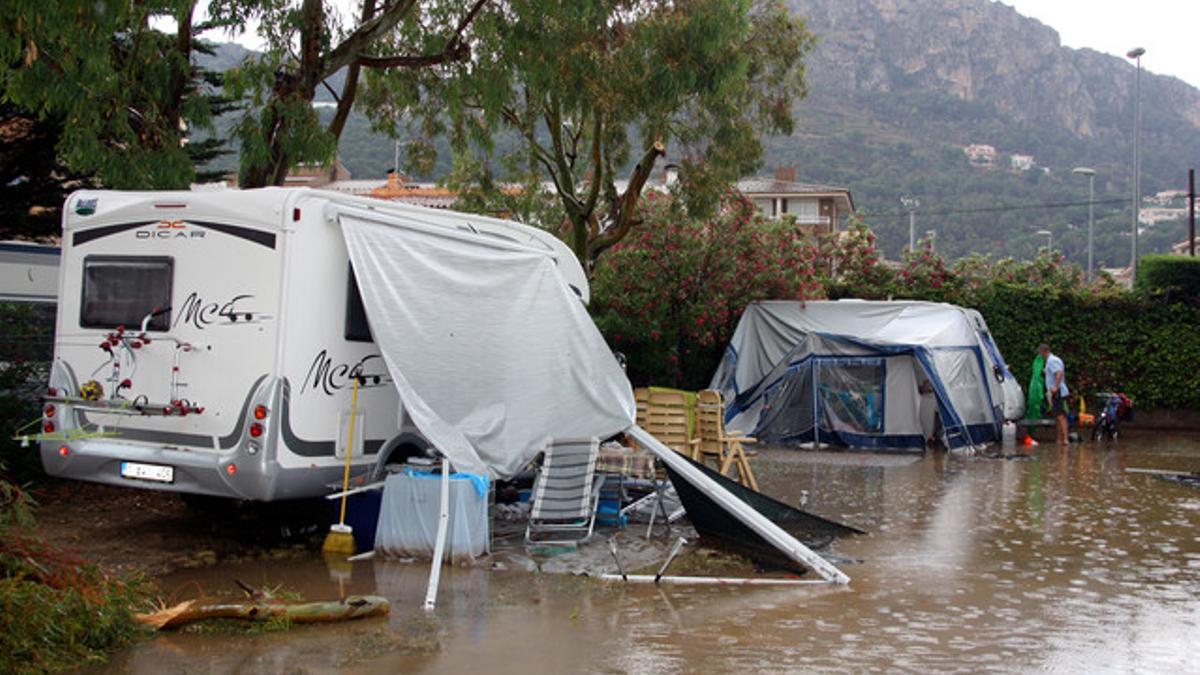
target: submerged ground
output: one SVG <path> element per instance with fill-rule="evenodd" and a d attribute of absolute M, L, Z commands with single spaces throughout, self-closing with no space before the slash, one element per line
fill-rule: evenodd
<path fill-rule="evenodd" d="M 115 672 L 327 672 L 344 667 L 363 672 L 654 672 L 959 670 L 964 671 L 1187 672 L 1197 668 L 1195 646 L 1200 637 L 1200 489 L 1126 472 L 1128 466 L 1200 470 L 1200 438 L 1132 435 L 1116 446 L 1039 447 L 1028 460 L 928 456 L 923 458 L 769 450 L 755 462 L 764 491 L 794 504 L 807 492 L 809 510 L 861 527 L 872 534 L 840 542 L 837 553 L 863 561 L 843 568 L 854 579 L 848 588 L 627 587 L 560 575 L 532 575 L 509 563 L 506 569 L 446 569 L 438 610 L 428 615 L 420 609 L 428 567 L 390 562 L 358 563 L 348 570 L 329 570 L 316 554 L 300 551 L 281 561 L 263 555 L 172 572 L 161 579 L 163 590 L 187 597 L 202 589 L 227 588 L 233 579 L 294 590 L 316 600 L 345 592 L 383 594 L 394 603 L 388 619 L 247 635 L 205 631 L 165 634 L 117 655 L 105 669 Z M 58 522 L 71 520 L 60 507 Z"/>

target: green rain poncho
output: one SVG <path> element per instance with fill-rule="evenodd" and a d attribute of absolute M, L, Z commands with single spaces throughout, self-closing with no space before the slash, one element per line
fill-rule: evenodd
<path fill-rule="evenodd" d="M 1040 419 L 1043 415 L 1045 400 L 1045 358 L 1039 354 L 1033 360 L 1031 378 L 1028 390 L 1027 402 L 1025 415 L 1026 419 Z"/>

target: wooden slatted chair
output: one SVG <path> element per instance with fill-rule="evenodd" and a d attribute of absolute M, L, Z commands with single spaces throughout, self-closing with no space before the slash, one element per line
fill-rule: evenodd
<path fill-rule="evenodd" d="M 634 395 L 636 406 L 636 425 L 644 429 L 647 422 L 647 415 L 649 404 L 650 392 L 648 388 L 642 387 L 634 388 Z"/>
<path fill-rule="evenodd" d="M 731 467 L 737 467 L 737 480 L 745 486 L 758 491 L 757 482 L 752 470 L 743 444 L 753 444 L 757 440 L 745 435 L 727 433 L 724 426 L 724 407 L 720 393 L 714 390 L 704 390 L 698 393 L 696 412 L 697 437 L 691 441 L 694 451 L 693 459 L 703 464 L 712 465 L 723 475 L 727 475 Z"/>
<path fill-rule="evenodd" d="M 678 391 L 652 390 L 648 392 L 646 416 L 644 429 L 665 445 L 691 458 L 693 452 L 689 422 L 689 409 L 686 394 Z"/>

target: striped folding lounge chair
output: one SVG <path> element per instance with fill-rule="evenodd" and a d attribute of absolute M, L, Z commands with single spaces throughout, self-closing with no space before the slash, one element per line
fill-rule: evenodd
<path fill-rule="evenodd" d="M 555 439 L 546 449 L 533 489 L 531 514 L 526 533 L 526 544 L 574 546 L 586 541 L 591 537 L 594 528 L 599 497 L 604 481 L 604 475 L 597 476 L 595 470 L 600 440 L 596 438 L 577 439 Z"/>

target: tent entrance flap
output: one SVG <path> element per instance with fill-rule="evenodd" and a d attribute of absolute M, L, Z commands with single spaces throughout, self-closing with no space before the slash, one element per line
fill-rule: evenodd
<path fill-rule="evenodd" d="M 425 224 L 415 212 L 404 219 L 357 209 L 332 213 L 341 228 L 375 343 L 400 394 L 407 418 L 461 471 L 504 478 L 517 474 L 554 437 L 609 437 L 633 423 L 636 408 L 629 383 L 576 293 L 566 284 L 554 258 L 543 251 L 470 230 L 470 216 L 462 213 L 463 227 L 449 229 L 432 216 Z M 435 216 L 445 221 L 445 211 Z"/>

